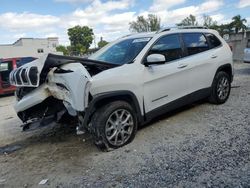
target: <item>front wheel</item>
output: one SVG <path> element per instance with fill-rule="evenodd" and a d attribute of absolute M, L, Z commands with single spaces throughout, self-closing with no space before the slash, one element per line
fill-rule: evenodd
<path fill-rule="evenodd" d="M 99 148 L 104 150 L 115 149 L 123 146 L 129 143 L 134 139 L 137 129 L 137 125 L 138 123 L 135 111 L 127 102 L 123 101 L 114 101 L 103 106 L 96 111 L 92 118 L 91 124 L 94 128 L 95 143 Z"/>
<path fill-rule="evenodd" d="M 212 103 L 217 104 L 221 104 L 226 102 L 229 96 L 231 89 L 231 83 L 230 76 L 225 72 L 221 71 L 216 74 L 212 85 L 212 89 L 211 94 L 209 100 Z"/>

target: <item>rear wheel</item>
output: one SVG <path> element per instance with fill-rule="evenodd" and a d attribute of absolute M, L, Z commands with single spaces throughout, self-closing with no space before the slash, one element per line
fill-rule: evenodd
<path fill-rule="evenodd" d="M 221 104 L 226 102 L 229 96 L 231 89 L 231 83 L 230 76 L 225 72 L 221 71 L 217 73 L 215 77 L 212 85 L 212 89 L 211 94 L 209 100 L 212 103 L 217 104 Z"/>
<path fill-rule="evenodd" d="M 94 128 L 95 143 L 100 149 L 104 150 L 115 149 L 123 146 L 129 143 L 134 139 L 137 129 L 137 118 L 135 113 L 132 107 L 127 102 L 123 101 L 115 101 L 105 105 L 97 110 L 93 116 L 91 123 Z"/>

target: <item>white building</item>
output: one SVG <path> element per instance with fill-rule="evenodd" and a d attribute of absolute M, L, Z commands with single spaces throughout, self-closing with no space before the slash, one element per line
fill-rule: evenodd
<path fill-rule="evenodd" d="M 57 53 L 56 48 L 59 44 L 57 36 L 52 38 L 21 38 L 12 44 L 2 45 L 0 45 L 0 59 L 3 58 L 25 57 L 35 57 L 37 58 L 41 56 L 46 53 Z"/>

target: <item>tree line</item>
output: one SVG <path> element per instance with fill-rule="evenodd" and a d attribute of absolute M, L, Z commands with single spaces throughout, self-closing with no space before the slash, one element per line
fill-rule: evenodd
<path fill-rule="evenodd" d="M 179 23 L 175 25 L 179 27 L 184 26 L 204 26 L 210 29 L 214 29 L 216 30 L 223 36 L 224 34 L 237 33 L 240 31 L 245 31 L 248 29 L 246 25 L 247 21 L 244 17 L 243 19 L 240 15 L 237 15 L 233 17 L 231 22 L 227 24 L 219 24 L 210 17 L 211 16 L 205 15 L 203 17 L 203 21 L 202 23 L 198 23 L 197 19 L 194 15 L 190 14 L 189 16 L 184 19 Z M 137 21 L 130 22 L 129 25 L 129 29 L 133 32 L 142 32 L 157 31 L 164 27 L 162 26 L 161 25 L 161 20 L 158 16 L 151 14 L 149 14 L 147 18 L 144 18 L 144 16 L 138 16 L 136 20 Z"/>
<path fill-rule="evenodd" d="M 74 27 L 69 28 L 67 33 L 70 41 L 70 45 L 68 46 L 59 45 L 56 49 L 61 52 L 65 55 L 73 55 L 82 56 L 89 53 L 93 52 L 109 43 L 101 37 L 98 43 L 98 48 L 94 48 L 90 49 L 90 47 L 94 40 L 94 36 L 93 29 L 87 26 L 80 26 L 78 25 Z M 177 27 L 188 26 L 204 26 L 208 28 L 217 30 L 222 37 L 224 34 L 237 33 L 240 31 L 245 31 L 249 28 L 246 26 L 247 20 L 239 15 L 232 17 L 231 23 L 223 24 L 219 24 L 215 21 L 208 15 L 204 15 L 203 18 L 202 23 L 198 23 L 197 19 L 194 15 L 190 14 L 188 17 L 184 18 L 181 22 L 176 24 Z M 163 28 L 161 24 L 161 19 L 156 15 L 152 14 L 148 14 L 146 18 L 143 16 L 138 16 L 135 21 L 129 22 L 129 30 L 132 32 L 148 32 L 157 31 Z"/>

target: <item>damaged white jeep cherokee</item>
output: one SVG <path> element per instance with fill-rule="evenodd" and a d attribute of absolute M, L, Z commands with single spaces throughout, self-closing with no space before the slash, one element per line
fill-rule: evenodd
<path fill-rule="evenodd" d="M 78 118 L 78 131 L 88 131 L 94 135 L 95 143 L 103 149 L 118 148 L 132 141 L 137 131 L 137 127 L 157 116 L 173 109 L 207 97 L 212 103 L 219 104 L 224 103 L 229 97 L 233 75 L 232 53 L 229 47 L 216 31 L 202 28 L 180 28 L 178 29 L 166 29 L 155 33 L 137 34 L 124 37 L 106 46 L 87 59 L 83 58 L 62 56 L 49 54 L 13 71 L 10 76 L 11 83 L 18 87 L 16 94 L 17 101 L 14 107 L 19 117 L 24 123 L 58 113 L 66 109 L 69 114 Z"/>

